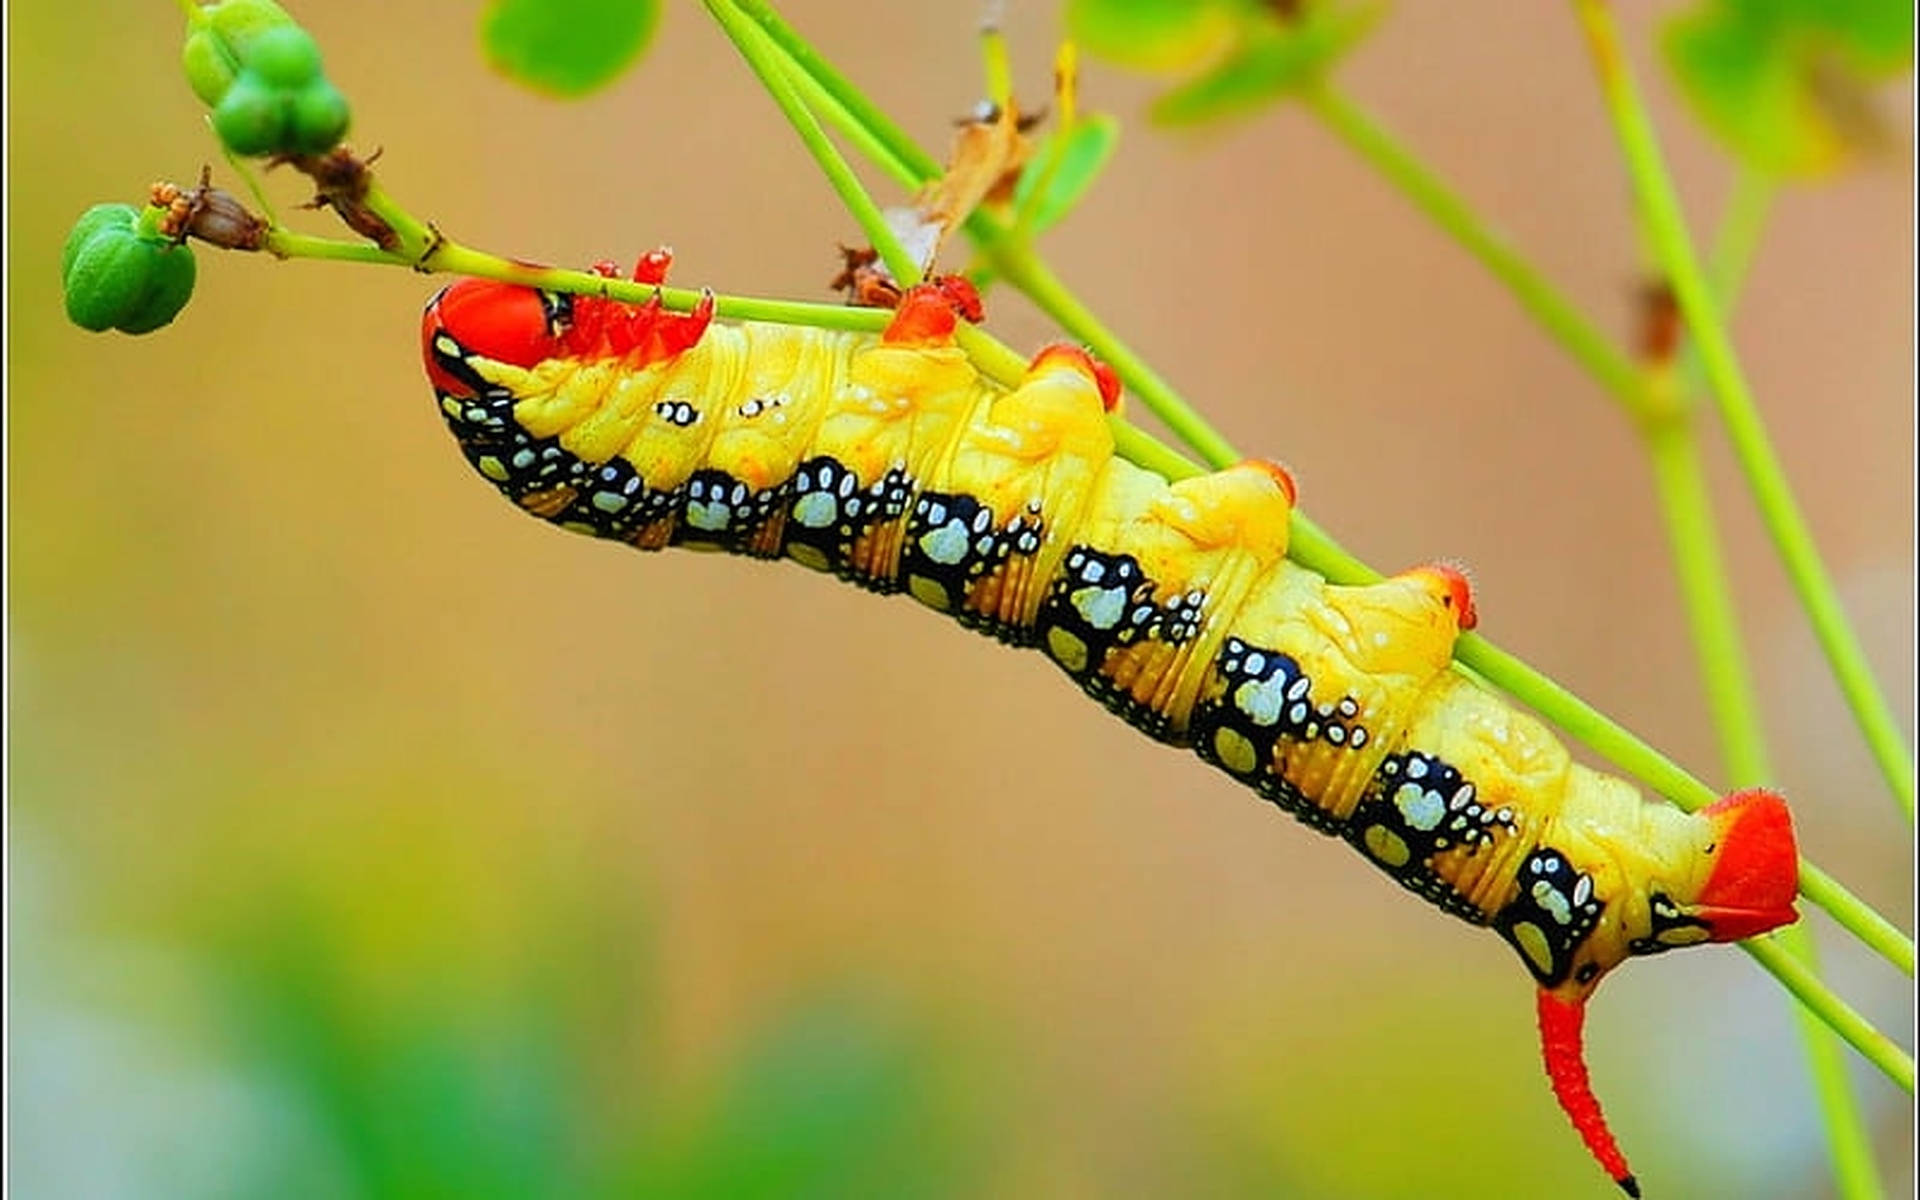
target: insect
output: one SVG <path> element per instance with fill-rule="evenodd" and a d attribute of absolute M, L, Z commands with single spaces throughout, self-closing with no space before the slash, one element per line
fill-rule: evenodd
<path fill-rule="evenodd" d="M 1336 586 L 1284 557 L 1295 486 L 1284 468 L 1257 460 L 1174 483 L 1116 456 L 1107 417 L 1119 398 L 1115 376 L 1076 347 L 1045 348 L 1013 389 L 982 379 L 953 339 L 957 313 L 978 304 L 962 283 L 912 288 L 881 335 L 714 322 L 710 301 L 689 313 L 468 279 L 436 295 L 422 318 L 423 356 L 444 415 L 469 462 L 522 509 L 569 529 L 651 550 L 678 545 L 789 560 L 881 593 L 900 592 L 977 630 L 1046 654 L 1087 693 L 1153 739 L 1192 750 L 1314 829 L 1345 840 L 1399 883 L 1450 914 L 1499 932 L 1534 976 L 1543 1058 L 1556 1097 L 1597 1162 L 1632 1196 L 1639 1190 L 1590 1089 L 1581 1043 L 1585 1003 L 1603 975 L 1629 957 L 1753 936 L 1796 919 L 1797 859 L 1788 810 L 1770 791 L 1738 792 L 1695 814 L 1644 800 L 1629 783 L 1580 767 L 1545 726 L 1449 666 L 1456 636 L 1476 622 L 1471 588 L 1457 568 L 1427 564 L 1370 586 Z M 642 258 L 634 278 L 659 284 L 670 260 L 660 251 Z"/>

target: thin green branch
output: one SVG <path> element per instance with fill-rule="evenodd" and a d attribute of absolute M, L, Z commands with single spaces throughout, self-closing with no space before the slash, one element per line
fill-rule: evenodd
<path fill-rule="evenodd" d="M 898 240 L 877 203 L 873 200 L 789 79 L 788 61 L 772 38 L 728 0 L 705 0 L 706 6 L 778 106 L 835 191 L 898 283 L 905 287 L 919 281 L 923 268 Z"/>
<path fill-rule="evenodd" d="M 1323 82 L 1302 92 L 1304 106 L 1488 270 L 1563 348 L 1582 365 L 1635 420 L 1645 420 L 1653 413 L 1637 367 L 1516 249 L 1504 235 L 1489 225 L 1454 191 L 1365 110 L 1330 83 Z"/>
<path fill-rule="evenodd" d="M 789 25 L 763 0 L 732 0 L 733 5 L 751 18 L 801 71 L 817 81 L 823 90 L 833 95 L 846 115 L 866 129 L 898 159 L 911 169 L 920 184 L 940 175 L 941 164 L 925 151 L 888 116 Z"/>
<path fill-rule="evenodd" d="M 1915 1092 L 1915 1065 L 1913 1057 L 1875 1027 L 1859 1012 L 1838 999 L 1806 964 L 1800 961 L 1779 945 L 1776 938 L 1761 937 L 1738 944 L 1773 975 L 1810 1011 L 1910 1096 Z"/>
<path fill-rule="evenodd" d="M 1727 578 L 1697 439 L 1693 405 L 1682 402 L 1661 406 L 1670 416 L 1643 429 L 1643 440 L 1654 467 L 1681 590 L 1729 782 L 1738 787 L 1771 783 L 1773 772 L 1757 708 L 1738 613 Z M 1852 1090 L 1837 1036 L 1809 1008 L 1791 1005 L 1823 1124 L 1836 1190 L 1847 1200 L 1871 1200 L 1884 1194 L 1870 1137 Z M 1729 313 L 1753 257 L 1770 203 L 1773 185 L 1758 173 L 1742 169 L 1721 223 L 1712 264 L 1713 289 Z M 1694 359 L 1689 355 L 1677 366 L 1655 345 L 1645 371 L 1650 392 L 1685 388 Z M 1774 939 L 1783 950 L 1818 976 L 1816 939 L 1805 922 L 1780 931 Z"/>
<path fill-rule="evenodd" d="M 1647 427 L 1642 441 L 1652 464 L 1671 546 L 1671 558 L 1688 616 L 1697 662 L 1730 780 L 1738 786 L 1758 786 L 1773 778 L 1739 625 L 1739 613 L 1727 582 L 1721 547 L 1696 440 L 1685 416 L 1676 416 Z"/>
<path fill-rule="evenodd" d="M 1915 818 L 1915 769 L 1911 753 L 1858 642 L 1774 452 L 1687 231 L 1684 215 L 1630 70 L 1621 53 L 1617 28 L 1605 0 L 1575 0 L 1599 80 L 1656 253 L 1676 294 L 1726 430 L 1758 508 L 1836 678 L 1875 759 L 1909 823 Z"/>

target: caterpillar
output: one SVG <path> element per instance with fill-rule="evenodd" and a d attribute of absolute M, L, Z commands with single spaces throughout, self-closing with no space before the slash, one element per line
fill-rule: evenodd
<path fill-rule="evenodd" d="M 1345 840 L 1407 890 L 1511 943 L 1534 980 L 1542 1054 L 1553 1092 L 1593 1157 L 1630 1196 L 1640 1193 L 1590 1086 L 1582 1045 L 1585 1005 L 1601 977 L 1630 957 L 1753 936 L 1796 919 L 1797 855 L 1787 806 L 1769 791 L 1737 792 L 1694 814 L 1644 799 L 1630 783 L 1582 767 L 1544 726 L 1450 666 L 1455 639 L 1477 621 L 1470 585 L 1456 567 L 1426 564 L 1369 586 L 1337 586 L 1285 557 L 1296 487 L 1284 468 L 1261 460 L 1174 482 L 1116 456 L 1108 419 L 1120 392 L 1112 372 L 1075 346 L 1046 347 L 1011 389 L 983 378 L 955 343 L 956 311 L 977 318 L 977 297 L 954 281 L 911 288 L 880 335 L 714 321 L 710 298 L 690 313 L 467 278 L 435 295 L 422 317 L 422 356 L 445 419 L 470 464 L 522 509 L 565 528 L 653 551 L 674 545 L 790 560 L 879 593 L 899 593 L 1009 644 L 1041 650 L 1089 695 L 1153 739 L 1187 748 L 1316 830 Z M 642 258 L 635 279 L 660 284 L 670 258 L 661 250 Z"/>

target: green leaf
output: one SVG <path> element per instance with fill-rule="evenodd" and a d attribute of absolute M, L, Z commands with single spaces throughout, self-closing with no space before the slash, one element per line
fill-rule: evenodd
<path fill-rule="evenodd" d="M 1021 224 L 1029 233 L 1039 234 L 1067 215 L 1090 187 L 1114 152 L 1121 127 L 1111 115 L 1095 114 L 1079 120 L 1070 130 L 1050 136 L 1022 171 L 1014 196 L 1014 205 Z"/>
<path fill-rule="evenodd" d="M 1757 170 L 1780 177 L 1815 177 L 1834 171 L 1860 150 L 1876 148 L 1891 137 L 1869 91 L 1874 81 L 1907 71 L 1913 60 L 1914 9 L 1882 0 L 1711 0 L 1672 19 L 1664 29 L 1663 46 L 1668 64 L 1700 120 L 1738 158 Z"/>
<path fill-rule="evenodd" d="M 528 88 L 563 98 L 579 98 L 607 85 L 639 57 L 658 25 L 659 0 L 494 0 L 482 18 L 481 41 L 493 69 Z"/>
<path fill-rule="evenodd" d="M 1152 119 L 1168 125 L 1191 125 L 1245 113 L 1275 101 L 1319 80 L 1369 33 L 1384 12 L 1382 5 L 1338 5 L 1324 3 L 1309 5 L 1301 16 L 1286 20 L 1269 18 L 1247 25 L 1244 38 L 1233 54 L 1212 70 L 1160 97 L 1153 106 Z"/>
<path fill-rule="evenodd" d="M 1070 0 L 1066 18 L 1070 35 L 1091 53 L 1126 67 L 1147 72 L 1172 72 L 1195 68 L 1224 54 L 1234 41 L 1250 6 L 1237 0 Z"/>

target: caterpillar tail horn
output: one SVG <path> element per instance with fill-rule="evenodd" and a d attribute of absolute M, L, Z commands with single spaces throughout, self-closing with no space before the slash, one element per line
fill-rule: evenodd
<path fill-rule="evenodd" d="M 1640 1197 L 1640 1188 L 1614 1138 L 1592 1089 L 1584 1055 L 1582 1040 L 1586 998 L 1564 999 L 1544 987 L 1538 990 L 1537 1012 L 1544 1063 L 1554 1094 L 1592 1156 L 1629 1197 Z"/>

